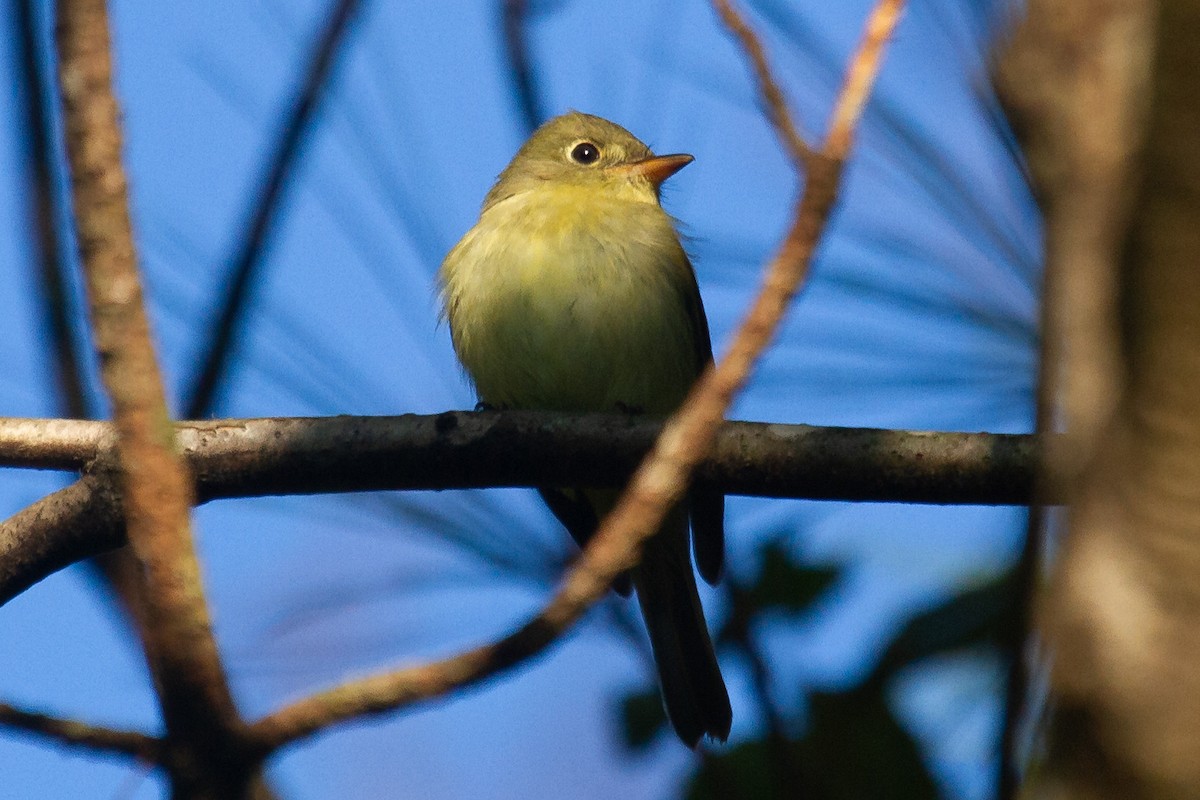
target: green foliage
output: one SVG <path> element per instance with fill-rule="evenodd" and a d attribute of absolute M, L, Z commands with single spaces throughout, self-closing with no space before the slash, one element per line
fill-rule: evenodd
<path fill-rule="evenodd" d="M 885 650 L 872 674 L 872 679 L 881 679 L 908 665 L 939 654 L 995 643 L 1014 610 L 1016 588 L 1013 573 L 1008 572 L 978 586 L 964 591 L 941 604 L 911 619 Z"/>
<path fill-rule="evenodd" d="M 936 787 L 923 762 L 917 744 L 893 716 L 883 692 L 871 687 L 844 693 L 811 695 L 809 732 L 800 740 L 780 743 L 756 739 L 707 756 L 687 789 L 688 800 L 726 800 L 794 797 L 809 800 L 859 800 L 883 796 L 891 800 L 925 800 L 936 796 Z"/>
<path fill-rule="evenodd" d="M 996 643 L 1012 618 L 1015 585 L 1011 572 L 961 592 L 908 621 L 883 652 L 863 684 L 842 693 L 809 693 L 807 725 L 799 739 L 769 724 L 758 738 L 707 751 L 686 790 L 688 800 L 753 800 L 797 797 L 806 800 L 859 800 L 878 797 L 893 800 L 924 800 L 937 797 L 937 788 L 915 740 L 896 717 L 889 701 L 890 680 L 898 670 L 934 656 Z M 781 544 L 773 542 L 764 549 L 761 571 L 751 583 L 730 584 L 730 615 L 717 640 L 768 672 L 750 634 L 756 620 L 764 613 L 798 614 L 812 611 L 837 581 L 840 570 L 795 564 Z M 626 743 L 633 749 L 645 748 L 667 725 L 656 689 L 625 698 L 622 717 Z M 789 716 L 766 705 L 774 701 L 766 695 L 760 681 L 757 698 L 767 719 Z"/>
<path fill-rule="evenodd" d="M 765 741 L 751 740 L 723 750 L 718 754 L 706 754 L 699 770 L 693 777 L 684 796 L 689 800 L 737 800 L 741 798 L 767 798 L 777 796 L 776 786 L 772 778 L 773 770 L 771 749 Z"/>
<path fill-rule="evenodd" d="M 794 563 L 781 543 L 771 542 L 764 550 L 761 570 L 754 582 L 748 585 L 730 581 L 730 616 L 718 637 L 718 641 L 737 643 L 748 641 L 749 636 L 748 627 L 756 616 L 767 611 L 780 611 L 792 614 L 806 611 L 832 586 L 839 576 L 839 570 L 829 567 L 810 567 Z"/>
<path fill-rule="evenodd" d="M 839 575 L 839 570 L 829 567 L 809 567 L 795 564 L 785 549 L 779 543 L 772 543 L 765 548 L 762 566 L 758 579 L 753 585 L 743 591 L 746 600 L 759 610 L 778 609 L 791 612 L 800 612 L 806 610 L 830 588 Z"/>
<path fill-rule="evenodd" d="M 657 687 L 645 692 L 636 693 L 628 696 L 622 701 L 622 713 L 623 729 L 626 745 L 632 749 L 641 749 L 648 745 L 667 724 L 667 719 Z"/>
<path fill-rule="evenodd" d="M 856 800 L 873 797 L 886 797 L 890 800 L 923 800 L 936 797 L 936 786 L 923 760 L 918 746 L 909 733 L 895 718 L 882 688 L 862 687 L 849 692 L 834 694 L 814 694 L 810 696 L 810 720 L 808 734 L 796 745 L 804 772 L 816 782 L 816 796 L 836 800 Z"/>

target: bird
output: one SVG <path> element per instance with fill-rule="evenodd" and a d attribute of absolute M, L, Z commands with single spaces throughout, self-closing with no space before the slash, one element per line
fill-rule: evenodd
<path fill-rule="evenodd" d="M 478 221 L 446 256 L 439 272 L 440 295 L 454 350 L 485 408 L 568 411 L 621 411 L 666 416 L 675 411 L 712 358 L 710 333 L 694 271 L 672 217 L 660 205 L 661 183 L 695 159 L 686 153 L 658 156 L 626 129 L 601 117 L 573 111 L 546 121 L 521 146 L 485 197 Z M 633 586 L 647 628 L 666 714 L 681 741 L 693 749 L 703 737 L 725 742 L 731 729 L 732 707 L 704 616 L 688 546 L 689 522 L 696 568 L 712 586 L 722 577 L 724 553 L 724 496 L 710 487 L 693 486 L 684 502 L 670 512 L 659 530 L 646 542 L 640 563 L 613 584 L 626 597 Z M 540 490 L 545 503 L 582 548 L 620 495 L 615 489 L 547 487 Z"/>

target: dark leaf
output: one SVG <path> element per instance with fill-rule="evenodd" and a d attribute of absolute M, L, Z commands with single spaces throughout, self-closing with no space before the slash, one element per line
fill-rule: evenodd
<path fill-rule="evenodd" d="M 667 721 L 660 695 L 656 688 L 646 692 L 629 695 L 622 702 L 622 714 L 623 730 L 627 746 L 633 749 L 644 749 L 665 728 Z"/>
<path fill-rule="evenodd" d="M 723 627 L 717 637 L 719 641 L 743 644 L 748 640 L 750 623 L 761 612 L 774 609 L 794 613 L 805 610 L 813 603 L 832 585 L 839 575 L 838 570 L 827 567 L 809 567 L 796 565 L 780 543 L 772 543 L 763 549 L 762 567 L 755 582 L 748 586 L 730 581 L 730 612 Z"/>
<path fill-rule="evenodd" d="M 869 680 L 880 682 L 901 667 L 934 655 L 987 643 L 995 640 L 1006 620 L 1010 618 L 1014 600 L 1014 585 L 1012 573 L 1004 573 L 995 579 L 957 595 L 944 603 L 911 619 L 887 648 Z"/>
<path fill-rule="evenodd" d="M 840 571 L 829 567 L 808 567 L 796 565 L 781 545 L 774 543 L 765 549 L 762 569 L 757 582 L 748 592 L 748 598 L 757 610 L 776 608 L 794 612 L 806 609 L 818 599 L 837 579 Z"/>
<path fill-rule="evenodd" d="M 828 800 L 860 800 L 864 798 L 887 798 L 891 800 L 930 800 L 938 796 L 936 785 L 921 757 L 919 746 L 893 715 L 882 690 L 862 688 L 838 694 L 815 694 L 810 697 L 810 731 L 797 747 L 798 759 L 806 775 L 814 776 L 820 783 L 813 795 Z"/>
<path fill-rule="evenodd" d="M 707 755 L 688 786 L 685 795 L 688 800 L 755 800 L 774 797 L 774 768 L 770 761 L 768 745 L 761 741 L 749 741 L 713 754 Z M 798 789 L 793 796 L 804 797 L 804 793 Z"/>
<path fill-rule="evenodd" d="M 794 769 L 789 770 L 779 763 L 770 744 L 766 740 L 749 741 L 707 756 L 687 789 L 688 800 L 745 799 L 862 800 L 866 798 L 887 798 L 891 800 L 932 800 L 937 797 L 937 786 L 922 759 L 919 746 L 893 715 L 883 690 L 873 687 L 837 694 L 816 694 L 810 697 L 809 730 L 801 741 L 791 744 Z"/>

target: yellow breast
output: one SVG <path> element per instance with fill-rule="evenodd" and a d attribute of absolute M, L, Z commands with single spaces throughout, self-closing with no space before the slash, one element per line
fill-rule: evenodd
<path fill-rule="evenodd" d="M 696 344 L 686 304 L 693 289 L 690 268 L 669 216 L 656 204 L 602 196 L 581 187 L 550 187 L 521 194 L 492 206 L 446 258 L 441 275 L 446 312 L 456 351 L 484 401 L 495 406 L 583 411 L 633 407 L 650 413 L 667 413 L 677 407 L 696 376 Z"/>

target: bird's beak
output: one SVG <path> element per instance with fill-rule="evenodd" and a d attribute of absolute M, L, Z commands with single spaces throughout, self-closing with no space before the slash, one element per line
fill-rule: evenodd
<path fill-rule="evenodd" d="M 688 154 L 671 154 L 673 155 L 656 156 L 622 165 L 618 168 L 621 172 L 646 178 L 657 188 L 668 178 L 693 161 L 694 157 Z"/>

